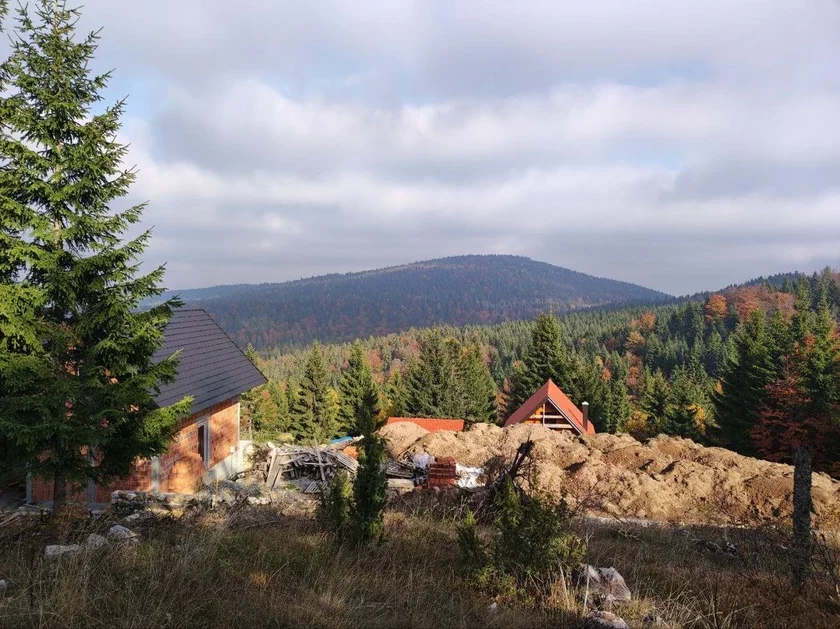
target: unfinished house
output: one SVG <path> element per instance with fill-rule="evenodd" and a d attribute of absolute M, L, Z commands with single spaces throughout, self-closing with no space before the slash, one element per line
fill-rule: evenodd
<path fill-rule="evenodd" d="M 128 477 L 107 486 L 101 486 L 89 481 L 85 492 L 68 495 L 68 503 L 99 505 L 110 502 L 112 490 L 149 491 L 188 493 L 196 491 L 202 484 L 229 477 L 242 468 L 242 448 L 240 444 L 240 395 L 267 382 L 265 377 L 202 308 L 180 308 L 173 315 L 166 329 L 163 344 L 155 356 L 159 360 L 181 350 L 178 375 L 175 381 L 161 389 L 156 401 L 163 407 L 190 396 L 194 399 L 191 414 L 179 423 L 177 433 L 166 453 L 152 459 L 136 461 Z M 30 479 L 27 483 L 27 502 L 49 503 L 52 499 L 52 482 Z"/>
<path fill-rule="evenodd" d="M 556 430 L 570 430 L 577 434 L 595 434 L 595 430 L 588 418 L 588 402 L 583 402 L 580 408 L 576 407 L 566 395 L 552 380 L 549 380 L 506 420 L 505 427 L 518 423 L 537 424 Z"/>

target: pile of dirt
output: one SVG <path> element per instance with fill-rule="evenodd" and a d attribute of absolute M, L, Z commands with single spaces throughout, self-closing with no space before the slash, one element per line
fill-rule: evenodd
<path fill-rule="evenodd" d="M 687 439 L 663 436 L 641 443 L 629 436 L 604 434 L 582 437 L 537 426 L 521 424 L 505 428 L 480 423 L 466 432 L 441 431 L 433 434 L 411 423 L 388 425 L 381 431 L 391 457 L 400 458 L 406 454 L 427 453 L 436 457 L 451 456 L 462 465 L 483 466 L 496 456 L 510 461 L 519 445 L 531 438 L 535 443 L 534 451 L 542 489 L 556 496 L 565 495 L 574 503 L 584 502 L 591 511 L 607 515 L 686 523 L 749 524 L 781 522 L 789 518 L 792 506 L 793 467 L 742 456 L 725 449 L 701 446 Z M 840 483 L 823 474 L 813 474 L 814 523 L 825 528 L 840 528 Z"/>

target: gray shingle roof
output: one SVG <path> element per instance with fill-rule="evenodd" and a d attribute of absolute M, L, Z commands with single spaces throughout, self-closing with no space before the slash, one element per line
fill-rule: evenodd
<path fill-rule="evenodd" d="M 166 406 L 177 402 L 186 396 L 194 396 L 194 402 L 191 414 L 200 412 L 214 405 L 239 395 L 265 383 L 266 379 L 229 337 L 203 309 L 195 307 L 177 309 L 166 327 L 163 344 L 154 356 L 154 360 L 161 360 L 181 349 L 178 375 L 175 381 L 162 387 L 157 399 L 159 406 Z"/>

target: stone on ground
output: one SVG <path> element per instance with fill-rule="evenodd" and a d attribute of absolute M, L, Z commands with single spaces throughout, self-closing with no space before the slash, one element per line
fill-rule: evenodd
<path fill-rule="evenodd" d="M 82 549 L 81 545 L 75 544 L 70 545 L 48 545 L 45 549 L 45 558 L 50 559 L 68 555 L 78 554 Z"/>
<path fill-rule="evenodd" d="M 593 611 L 588 616 L 583 626 L 583 629 L 631 629 L 629 624 L 625 621 L 611 612 L 603 611 Z"/>

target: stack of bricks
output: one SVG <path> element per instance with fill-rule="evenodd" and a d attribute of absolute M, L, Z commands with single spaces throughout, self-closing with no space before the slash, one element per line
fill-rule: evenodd
<path fill-rule="evenodd" d="M 434 463 L 429 464 L 427 486 L 430 487 L 443 487 L 454 486 L 456 483 L 456 464 L 454 459 L 450 457 L 445 457 L 441 458 L 437 458 Z"/>

